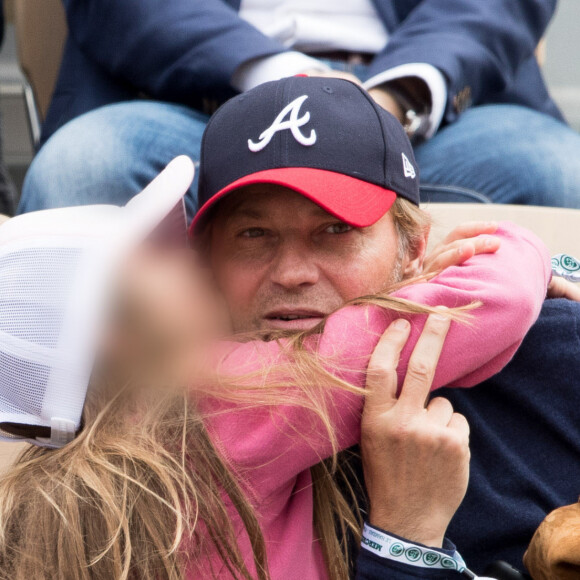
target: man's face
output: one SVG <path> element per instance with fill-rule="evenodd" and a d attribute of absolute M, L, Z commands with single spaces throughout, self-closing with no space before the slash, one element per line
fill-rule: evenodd
<path fill-rule="evenodd" d="M 243 189 L 227 198 L 219 207 L 211 226 L 209 250 L 210 262 L 218 284 L 229 306 L 235 330 L 241 332 L 259 330 L 300 330 L 312 328 L 326 315 L 341 307 L 345 302 L 364 295 L 377 293 L 400 280 L 410 260 L 400 255 L 398 235 L 390 212 L 370 228 L 354 228 L 334 217 L 312 202 L 291 190 L 279 186 L 260 184 Z"/>

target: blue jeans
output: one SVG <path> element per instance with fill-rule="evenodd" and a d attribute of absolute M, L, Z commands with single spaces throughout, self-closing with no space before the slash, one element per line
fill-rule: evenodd
<path fill-rule="evenodd" d="M 526 204 L 580 208 L 580 135 L 568 127 L 548 116 L 515 105 L 488 105 L 467 110 L 453 125 L 443 128 L 433 139 L 415 148 L 421 173 L 422 195 L 425 201 L 489 202 Z M 25 181 L 19 212 L 74 205 L 105 203 L 123 204 L 141 190 L 175 155 L 186 154 L 198 162 L 202 135 L 208 120 L 206 115 L 182 106 L 151 101 L 135 101 L 112 105 L 87 113 L 64 126 L 51 137 L 34 160 Z M 193 215 L 197 206 L 195 195 L 197 187 L 196 181 L 188 194 L 188 214 Z"/>

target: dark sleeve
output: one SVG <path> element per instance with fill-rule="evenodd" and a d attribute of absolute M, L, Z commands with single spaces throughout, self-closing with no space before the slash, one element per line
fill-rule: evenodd
<path fill-rule="evenodd" d="M 280 44 L 264 35 L 239 17 L 235 10 L 220 0 L 64 0 L 71 37 L 89 59 L 97 63 L 114 77 L 155 98 L 190 104 L 194 95 L 206 97 L 221 95 L 230 91 L 230 79 L 240 65 L 252 59 L 285 51 Z"/>
<path fill-rule="evenodd" d="M 362 535 L 362 541 L 355 566 L 354 580 L 412 579 L 421 578 L 459 580 L 463 576 L 452 567 L 443 566 L 445 559 L 453 565 L 457 556 L 455 545 L 446 537 L 442 548 L 431 548 L 408 540 L 375 526 L 365 523 Z M 429 560 L 429 556 L 435 556 L 435 560 Z M 395 547 L 399 547 L 399 552 L 394 551 Z M 413 557 L 412 551 L 417 552 Z"/>
<path fill-rule="evenodd" d="M 485 102 L 487 96 L 502 90 L 512 82 L 521 64 L 531 57 L 555 10 L 557 0 L 423 0 L 403 21 L 391 35 L 385 50 L 376 57 L 371 67 L 371 75 L 375 75 L 400 65 L 412 63 L 427 63 L 441 71 L 448 83 L 448 101 L 444 121 L 451 122 L 458 116 L 454 101 L 456 96 L 462 93 L 464 102 L 470 101 L 475 105 Z"/>
<path fill-rule="evenodd" d="M 454 570 L 446 570 L 416 567 L 402 564 L 398 562 L 382 558 L 364 549 L 360 549 L 356 565 L 356 569 L 355 580 L 378 580 L 393 579 L 402 580 L 422 578 L 437 580 L 461 580 L 463 575 Z"/>

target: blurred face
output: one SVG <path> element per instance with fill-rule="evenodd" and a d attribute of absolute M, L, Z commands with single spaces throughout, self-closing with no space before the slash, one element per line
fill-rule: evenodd
<path fill-rule="evenodd" d="M 211 266 L 219 287 L 227 302 L 236 331 L 269 330 L 301 330 L 311 328 L 347 301 L 368 294 L 377 293 L 401 279 L 409 263 L 408 257 L 400 255 L 398 235 L 391 215 L 387 213 L 380 221 L 368 228 L 354 228 L 334 217 L 306 198 L 286 188 L 265 184 L 261 184 L 243 189 L 227 198 L 219 207 L 210 229 L 209 252 Z"/>
<path fill-rule="evenodd" d="M 128 369 L 141 369 L 143 377 L 154 370 L 166 380 L 169 371 L 175 380 L 181 380 L 180 372 L 189 372 L 196 363 L 201 363 L 205 356 L 205 350 L 211 341 L 229 332 L 225 307 L 214 289 L 208 271 L 201 267 L 192 250 L 166 249 L 144 244 L 127 261 L 118 283 L 117 298 L 102 353 L 106 359 L 121 364 Z"/>

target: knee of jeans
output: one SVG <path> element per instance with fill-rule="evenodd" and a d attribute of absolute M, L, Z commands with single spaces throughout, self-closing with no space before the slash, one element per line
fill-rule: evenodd
<path fill-rule="evenodd" d="M 430 142 L 420 148 L 417 157 L 422 169 L 422 179 L 440 186 L 452 185 L 476 191 L 494 202 L 571 207 L 580 207 L 580 135 L 562 123 L 546 115 L 520 106 L 508 105 L 490 105 L 472 109 L 465 113 L 458 122 L 444 129 Z"/>
<path fill-rule="evenodd" d="M 207 115 L 176 105 L 146 101 L 114 104 L 88 113 L 70 122 L 54 134 L 42 148 L 33 162 L 25 181 L 19 212 L 56 207 L 101 203 L 124 204 L 137 193 L 176 155 L 186 154 L 195 160 L 199 159 L 200 142 L 207 120 Z"/>
<path fill-rule="evenodd" d="M 100 116 L 89 114 L 72 121 L 54 134 L 41 149 L 34 159 L 27 173 L 23 187 L 19 213 L 57 207 L 101 203 L 123 202 L 122 196 L 129 197 L 122 192 L 123 184 L 127 184 L 127 160 L 120 134 L 108 127 Z"/>
<path fill-rule="evenodd" d="M 503 162 L 498 164 L 496 170 L 499 175 L 505 176 L 505 186 L 510 189 L 511 202 L 533 205 L 580 208 L 580 140 L 580 136 L 571 135 L 569 140 L 564 131 L 558 140 L 547 138 L 531 147 L 522 146 L 520 150 L 516 149 Z"/>

